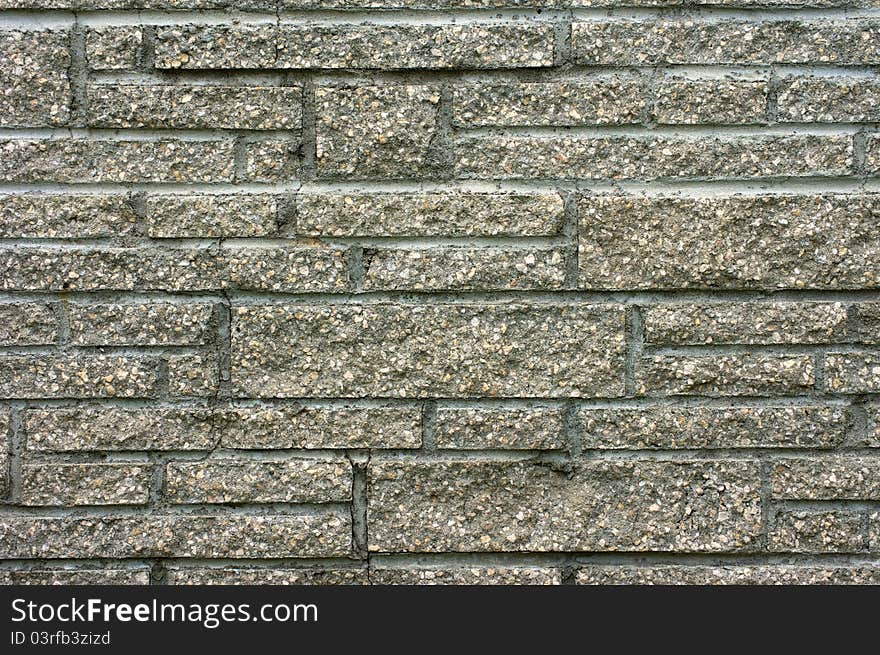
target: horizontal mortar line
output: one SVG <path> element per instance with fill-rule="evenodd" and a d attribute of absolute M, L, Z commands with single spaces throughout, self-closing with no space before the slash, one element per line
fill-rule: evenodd
<path fill-rule="evenodd" d="M 717 343 L 717 344 L 646 346 L 643 352 L 643 357 L 661 356 L 712 356 L 762 354 L 783 356 L 788 355 L 804 355 L 846 353 L 859 353 L 874 352 L 880 354 L 877 343 L 862 343 L 857 338 L 844 342 L 831 340 L 812 344 L 799 343 L 763 344 L 733 344 Z"/>
<path fill-rule="evenodd" d="M 67 518 L 71 519 L 130 518 L 193 517 L 197 516 L 215 518 L 245 516 L 255 517 L 264 516 L 308 516 L 319 517 L 337 515 L 349 515 L 349 503 L 334 502 L 324 504 L 294 503 L 270 503 L 233 505 L 225 504 L 173 505 L 164 506 L 158 513 L 146 505 L 103 505 L 52 507 L 0 505 L 0 518 Z"/>
<path fill-rule="evenodd" d="M 653 127 L 641 127 L 628 125 L 616 126 L 611 125 L 599 126 L 575 127 L 498 127 L 472 128 L 458 131 L 457 136 L 461 138 L 486 137 L 500 138 L 505 137 L 529 137 L 540 138 L 557 137 L 584 138 L 643 137 L 692 139 L 697 137 L 708 138 L 745 137 L 818 136 L 852 136 L 863 126 L 854 124 L 794 123 L 789 125 L 777 125 L 761 127 L 751 126 L 729 126 L 722 128 L 716 125 L 668 125 Z"/>
<path fill-rule="evenodd" d="M 580 455 L 572 458 L 562 451 L 542 450 L 463 449 L 458 450 L 448 449 L 434 451 L 414 450 L 371 450 L 371 465 L 402 462 L 415 464 L 448 463 L 499 464 L 526 464 L 538 466 L 567 466 L 582 467 L 594 462 L 622 462 L 626 463 L 683 462 L 708 463 L 730 461 L 754 462 L 767 460 L 772 462 L 807 456 L 816 461 L 823 459 L 836 459 L 842 456 L 880 458 L 880 451 L 868 447 L 842 451 L 829 450 L 833 447 L 795 448 L 750 446 L 741 448 L 725 448 L 655 449 L 593 448 L 585 447 Z"/>
<path fill-rule="evenodd" d="M 312 236 L 305 234 L 299 234 L 294 237 L 286 238 L 224 238 L 221 248 L 240 248 L 264 245 L 268 247 L 296 245 L 297 241 L 320 239 L 323 245 L 344 247 L 359 246 L 366 248 L 411 249 L 483 247 L 502 247 L 513 250 L 531 250 L 537 248 L 551 249 L 571 246 L 571 239 L 564 236 L 525 236 L 521 237 L 505 236 L 477 236 L 453 237 L 437 236 L 415 237 L 396 236 L 384 237 L 337 237 L 328 235 Z M 163 241 L 153 241 L 157 245 L 163 245 Z M 0 246 L 4 242 L 0 238 Z"/>
<path fill-rule="evenodd" d="M 305 409 L 370 409 L 403 408 L 417 409 L 425 400 L 414 398 L 405 399 L 393 398 L 379 400 L 370 398 L 308 398 L 298 399 L 277 399 L 270 401 L 257 398 L 232 398 L 218 405 L 216 401 L 210 401 L 206 399 L 139 399 L 117 398 L 94 398 L 86 402 L 78 399 L 0 399 L 0 404 L 22 409 L 78 409 L 83 408 L 172 410 L 176 409 L 195 410 L 210 410 L 216 407 L 221 410 L 234 409 L 271 409 L 284 408 L 297 409 L 301 407 Z"/>
<path fill-rule="evenodd" d="M 842 511 L 871 512 L 880 509 L 880 498 L 872 500 L 858 499 L 802 499 L 780 498 L 772 496 L 769 501 L 776 510 L 793 511 Z"/>
<path fill-rule="evenodd" d="M 164 564 L 176 567 L 184 565 L 183 568 L 191 568 L 237 566 L 253 563 L 253 568 L 269 568 L 276 566 L 292 569 L 306 569 L 324 566 L 356 570 L 365 566 L 366 562 L 344 558 L 318 558 L 314 557 L 294 558 L 196 558 L 160 557 Z M 150 567 L 156 558 L 135 557 L 131 558 L 107 558 L 73 557 L 71 558 L 19 558 L 0 561 L 0 571 L 14 571 L 55 570 L 59 567 L 70 571 L 99 571 L 103 568 L 117 567 L 139 572 L 142 566 Z"/>
<path fill-rule="evenodd" d="M 213 354 L 215 349 L 209 344 L 161 344 L 149 345 L 127 344 L 79 344 L 75 342 L 65 344 L 63 351 L 57 345 L 33 346 L 0 346 L 0 355 L 8 356 L 21 355 L 48 355 L 61 354 L 74 356 L 79 355 L 120 355 L 136 357 L 158 357 L 164 355 L 203 354 Z"/>
<path fill-rule="evenodd" d="M 10 572 L 15 571 L 29 572 L 52 571 L 76 572 L 81 571 L 102 571 L 109 568 L 137 572 L 148 570 L 151 565 L 151 560 L 141 559 L 92 558 L 76 559 L 39 558 L 39 559 L 28 558 L 8 559 L 0 560 L 0 571 Z"/>
<path fill-rule="evenodd" d="M 212 449 L 167 451 L 155 450 L 140 450 L 114 451 L 104 450 L 51 452 L 45 451 L 27 450 L 24 465 L 91 464 L 134 464 L 149 467 L 180 463 L 185 464 L 201 463 L 212 464 L 233 462 L 238 463 L 283 463 L 298 460 L 306 460 L 321 463 L 350 464 L 345 455 L 346 449 L 334 449 L 324 448 L 319 450 L 291 449 L 278 449 L 244 450 L 218 446 Z M 157 462 L 148 457 L 160 458 Z M 222 433 L 222 427 L 215 430 Z"/>

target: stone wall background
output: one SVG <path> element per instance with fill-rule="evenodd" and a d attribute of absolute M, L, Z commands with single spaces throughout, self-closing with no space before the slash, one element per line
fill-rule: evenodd
<path fill-rule="evenodd" d="M 0 0 L 0 488 L 0 580 L 7 582 L 488 583 L 751 582 L 880 582 L 880 133 L 880 5 L 874 0 L 635 0 L 426 0 Z"/>

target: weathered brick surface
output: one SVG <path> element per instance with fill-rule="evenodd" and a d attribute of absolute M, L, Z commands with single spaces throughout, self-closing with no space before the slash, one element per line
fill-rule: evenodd
<path fill-rule="evenodd" d="M 159 364 L 157 358 L 96 354 L 57 354 L 49 355 L 27 354 L 0 354 L 0 394 L 5 398 L 89 398 L 112 397 L 154 397 L 158 394 L 159 380 L 158 372 Z"/>
<path fill-rule="evenodd" d="M 434 585 L 554 585 L 561 584 L 561 575 L 558 570 L 544 568 L 540 568 L 489 566 L 491 567 L 466 567 L 450 569 L 427 569 L 379 568 L 370 570 L 370 579 L 375 584 Z"/>
<path fill-rule="evenodd" d="M 777 102 L 780 120 L 795 122 L 867 122 L 880 120 L 880 84 L 877 80 L 854 77 L 827 78 L 821 77 L 798 77 L 786 79 L 782 83 Z"/>
<path fill-rule="evenodd" d="M 11 416 L 9 411 L 0 408 L 0 494 L 5 493 L 9 485 L 9 437 Z"/>
<path fill-rule="evenodd" d="M 43 464 L 24 465 L 22 473 L 23 484 L 22 499 L 23 505 L 42 506 L 115 505 L 144 505 L 148 502 L 151 468 L 146 465 L 112 464 L 66 464 L 49 463 Z"/>
<path fill-rule="evenodd" d="M 857 566 L 849 567 L 827 566 L 762 565 L 750 566 L 733 565 L 721 566 L 702 566 L 650 565 L 646 566 L 593 566 L 579 570 L 576 578 L 578 584 L 678 585 L 825 585 L 880 584 L 880 566 Z"/>
<path fill-rule="evenodd" d="M 261 237 L 275 235 L 278 221 L 278 201 L 274 195 L 185 195 L 150 195 L 146 200 L 147 235 L 158 238 Z"/>
<path fill-rule="evenodd" d="M 832 459 L 811 460 L 807 459 L 786 459 L 778 461 L 773 469 L 772 489 L 773 497 L 804 500 L 875 500 L 880 498 L 880 458 L 836 457 Z"/>
<path fill-rule="evenodd" d="M 168 570 L 167 579 L 168 584 L 185 585 L 355 585 L 369 584 L 367 570 L 354 568 L 329 569 L 325 568 L 242 568 L 226 566 L 222 568 L 173 567 Z"/>
<path fill-rule="evenodd" d="M 218 393 L 220 381 L 219 366 L 219 361 L 215 353 L 194 353 L 196 354 L 172 355 L 167 358 L 168 389 L 169 395 L 176 397 L 196 397 L 200 398 L 215 397 Z"/>
<path fill-rule="evenodd" d="M 150 572 L 148 568 L 142 566 L 137 568 L 115 569 L 111 568 L 97 569 L 0 569 L 0 584 L 5 585 L 144 585 L 149 584 Z"/>
<path fill-rule="evenodd" d="M 69 326 L 72 342 L 77 345 L 107 346 L 196 345 L 205 343 L 209 338 L 208 330 L 214 315 L 214 306 L 210 304 L 169 304 L 152 303 L 127 305 L 69 305 Z"/>
<path fill-rule="evenodd" d="M 127 197 L 122 195 L 44 195 L 4 194 L 0 196 L 0 235 L 4 238 L 98 238 L 127 235 L 135 229 L 138 219 Z"/>
<path fill-rule="evenodd" d="M 830 354 L 825 358 L 826 376 L 826 389 L 842 393 L 875 393 L 880 391 L 880 353 L 874 352 L 855 352 L 851 353 L 836 353 Z"/>
<path fill-rule="evenodd" d="M 141 57 L 141 51 L 143 39 L 143 31 L 140 27 L 132 26 L 107 26 L 87 29 L 85 37 L 85 51 L 87 64 L 93 70 L 120 70 L 136 68 Z"/>
<path fill-rule="evenodd" d="M 72 97 L 66 70 L 70 64 L 69 43 L 69 34 L 62 31 L 26 31 L 10 30 L 0 32 L 0 58 L 4 63 L 0 75 L 0 127 L 54 126 L 63 125 L 69 120 Z"/>
<path fill-rule="evenodd" d="M 776 514 L 769 527 L 769 547 L 771 551 L 803 553 L 859 552 L 865 550 L 864 517 L 860 512 L 843 510 L 832 510 L 828 511 L 781 511 Z"/>
<path fill-rule="evenodd" d="M 562 414 L 558 409 L 544 408 L 514 409 L 476 409 L 442 408 L 436 412 L 436 442 L 438 448 L 459 449 L 537 449 L 560 450 L 567 448 Z"/>
<path fill-rule="evenodd" d="M 767 80 L 689 79 L 679 79 L 671 78 L 658 84 L 654 114 L 657 122 L 663 124 L 748 124 L 767 122 L 769 87 Z"/>
<path fill-rule="evenodd" d="M 58 317 L 57 308 L 51 304 L 41 303 L 0 303 L 0 346 L 22 346 L 55 344 L 58 339 Z"/>

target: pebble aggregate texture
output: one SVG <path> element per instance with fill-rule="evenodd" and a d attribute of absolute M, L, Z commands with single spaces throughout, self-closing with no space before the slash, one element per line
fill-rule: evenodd
<path fill-rule="evenodd" d="M 880 2 L 876 0 L 0 0 L 0 584 L 880 584 Z"/>

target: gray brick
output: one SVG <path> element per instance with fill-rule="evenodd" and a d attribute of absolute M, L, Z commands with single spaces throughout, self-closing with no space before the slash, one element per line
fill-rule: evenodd
<path fill-rule="evenodd" d="M 13 399 L 18 398 L 79 398 L 102 397 L 154 397 L 158 391 L 158 361 L 152 358 L 108 355 L 74 354 L 0 355 L 0 397 Z"/>
<path fill-rule="evenodd" d="M 561 584 L 561 574 L 559 570 L 550 568 L 495 566 L 470 566 L 457 568 L 371 568 L 370 579 L 373 584 L 388 585 L 555 585 Z"/>
<path fill-rule="evenodd" d="M 316 236 L 539 236 L 557 234 L 561 230 L 564 218 L 562 197 L 554 193 L 505 193 L 440 192 L 436 193 L 349 193 L 303 194 L 295 197 L 297 233 Z"/>
<path fill-rule="evenodd" d="M 25 465 L 22 471 L 22 504 L 33 506 L 124 505 L 144 505 L 148 502 L 151 471 L 150 466 L 131 464 L 63 464 L 53 463 Z"/>
<path fill-rule="evenodd" d="M 687 17 L 673 20 L 609 20 L 575 21 L 572 27 L 571 47 L 575 63 L 613 65 L 697 64 L 844 64 L 867 65 L 880 63 L 880 22 L 872 18 L 859 18 L 832 20 L 771 20 L 753 21 L 710 18 L 702 20 Z"/>
<path fill-rule="evenodd" d="M 284 87 L 235 86 L 200 85 L 196 86 L 172 85 L 95 84 L 88 86 L 88 124 L 93 127 L 110 128 L 164 128 L 258 130 L 297 130 L 301 128 L 302 116 L 302 89 L 296 86 Z"/>
<path fill-rule="evenodd" d="M 280 139 L 262 140 L 247 142 L 245 146 L 244 161 L 244 177 L 242 181 L 270 183 L 279 183 L 298 178 L 301 171 L 300 140 L 292 138 Z"/>
<path fill-rule="evenodd" d="M 880 405 L 867 405 L 865 409 L 867 417 L 866 435 L 864 440 L 866 445 L 870 447 L 880 447 Z"/>
<path fill-rule="evenodd" d="M 858 338 L 859 342 L 867 344 L 880 344 L 880 302 L 869 302 L 857 304 L 858 322 Z"/>
<path fill-rule="evenodd" d="M 869 134 L 866 141 L 866 172 L 870 174 L 876 174 L 880 173 L 880 135 L 873 135 Z"/>
<path fill-rule="evenodd" d="M 121 236 L 131 233 L 136 226 L 138 219 L 126 196 L 96 195 L 30 195 L 4 194 L 0 197 L 0 238 L 95 238 Z"/>
<path fill-rule="evenodd" d="M 659 551 L 728 552 L 751 548 L 761 532 L 760 474 L 758 464 L 744 461 L 707 462 L 671 462 L 595 461 L 574 465 L 568 473 L 537 462 L 374 462 L 369 468 L 369 549 L 375 551 L 443 552 L 530 551 Z"/>
<path fill-rule="evenodd" d="M 340 24 L 336 25 L 257 25 L 235 26 L 195 25 L 158 28 L 156 51 L 156 67 L 161 68 L 292 68 L 298 69 L 331 68 L 402 69 L 413 68 L 512 68 L 549 66 L 553 64 L 554 46 L 554 26 L 549 23 L 466 23 L 402 25 Z"/>
<path fill-rule="evenodd" d="M 524 449 L 559 450 L 567 448 L 561 411 L 557 409 L 540 407 L 524 409 L 470 409 L 449 407 L 437 409 L 435 435 L 437 448 L 460 449 Z"/>
<path fill-rule="evenodd" d="M 443 304 L 426 306 L 383 304 L 314 306 L 304 305 L 238 307 L 233 310 L 232 347 L 232 382 L 235 395 L 249 397 L 444 397 L 473 397 L 496 396 L 533 397 L 619 395 L 623 392 L 623 310 L 617 305 L 552 304 L 474 305 Z"/>
<path fill-rule="evenodd" d="M 797 135 L 661 136 L 609 136 L 605 137 L 519 136 L 465 137 L 455 142 L 454 151 L 456 174 L 463 178 L 518 179 L 571 179 L 740 178 L 848 175 L 852 173 L 852 137 L 848 135 Z"/>
<path fill-rule="evenodd" d="M 696 566 L 676 565 L 646 565 L 642 566 L 591 566 L 579 569 L 576 576 L 577 584 L 592 585 L 813 585 L 851 585 L 880 584 L 880 567 L 873 565 L 853 566 L 753 565 L 749 566 L 739 565 Z"/>
<path fill-rule="evenodd" d="M 349 554 L 351 532 L 350 519 L 346 514 L 325 513 L 304 515 L 163 515 L 80 517 L 3 517 L 0 521 L 0 557 L 11 559 L 15 558 L 164 557 L 205 558 L 241 557 L 245 558 L 320 557 L 344 556 Z"/>
<path fill-rule="evenodd" d="M 0 163 L 0 181 L 27 183 L 38 182 L 125 183 L 160 182 L 173 183 L 196 182 L 232 182 L 233 158 L 232 141 L 186 141 L 171 139 L 156 141 L 125 141 L 78 139 L 15 139 L 0 141 L 0 149 L 3 153 Z"/>
<path fill-rule="evenodd" d="M 198 345 L 206 343 L 211 337 L 208 331 L 214 312 L 214 306 L 206 303 L 190 304 L 150 303 L 132 304 L 68 305 L 71 342 L 77 345 L 104 346 Z"/>
<path fill-rule="evenodd" d="M 789 195 L 702 197 L 681 198 L 671 197 L 599 196 L 583 198 L 579 203 L 580 231 L 580 287 L 585 288 L 742 288 L 766 289 L 787 288 L 848 289 L 871 288 L 880 285 L 874 262 L 878 256 L 880 197 L 874 194 L 794 196 Z"/>
<path fill-rule="evenodd" d="M 880 353 L 864 352 L 866 353 L 854 352 L 850 353 L 832 353 L 825 356 L 826 379 L 826 390 L 841 393 L 875 393 L 880 391 Z"/>
<path fill-rule="evenodd" d="M 772 495 L 777 498 L 808 500 L 880 500 L 880 458 L 842 457 L 816 459 L 786 459 L 775 462 L 772 471 Z"/>
<path fill-rule="evenodd" d="M 645 82 L 636 78 L 601 76 L 581 82 L 517 82 L 472 84 L 456 86 L 453 96 L 453 123 L 465 127 L 554 126 L 610 125 L 640 123 L 643 110 L 651 99 Z"/>
<path fill-rule="evenodd" d="M 214 397 L 218 394 L 220 380 L 219 363 L 217 355 L 213 353 L 197 353 L 182 355 L 171 355 L 167 357 L 168 385 L 169 394 L 176 396 L 193 397 Z"/>
<path fill-rule="evenodd" d="M 0 495 L 4 495 L 8 487 L 10 470 L 9 469 L 9 443 L 11 420 L 10 412 L 4 408 L 0 408 Z"/>
<path fill-rule="evenodd" d="M 880 512 L 875 512 L 869 516 L 868 543 L 869 549 L 873 552 L 880 552 Z"/>
<path fill-rule="evenodd" d="M 781 83 L 777 101 L 778 120 L 785 122 L 873 122 L 880 121 L 880 81 L 870 78 L 853 77 L 849 78 L 800 77 L 784 79 Z"/>
<path fill-rule="evenodd" d="M 0 75 L 0 127 L 55 126 L 64 125 L 69 121 L 72 96 L 66 72 L 70 65 L 69 42 L 70 38 L 67 32 L 42 30 L 38 31 L 9 30 L 0 32 L 0 58 L 4 63 Z"/>
<path fill-rule="evenodd" d="M 643 309 L 643 317 L 646 343 L 663 345 L 678 344 L 791 344 L 836 343 L 847 341 L 847 307 L 841 303 L 807 303 L 785 302 L 762 303 L 722 302 L 724 303 L 688 304 L 671 303 L 653 306 Z"/>
<path fill-rule="evenodd" d="M 619 449 L 661 448 L 666 449 L 787 448 L 828 448 L 839 446 L 847 436 L 847 417 L 842 409 L 834 407 L 677 407 L 657 406 L 643 408 L 581 409 L 578 414 L 584 448 Z"/>
<path fill-rule="evenodd" d="M 316 92 L 317 131 L 316 140 L 316 165 L 319 176 L 385 177 L 392 178 L 414 177 L 437 172 L 442 164 L 441 155 L 433 150 L 437 135 L 441 87 L 434 85 L 383 85 L 385 86 L 319 87 Z"/>
<path fill-rule="evenodd" d="M 351 499 L 352 481 L 351 464 L 346 460 L 326 461 L 292 457 L 279 462 L 221 460 L 169 463 L 166 475 L 166 494 L 171 503 L 285 503 L 292 502 L 315 503 L 346 502 Z"/>
<path fill-rule="evenodd" d="M 274 291 L 305 291 L 322 292 L 345 291 L 349 285 L 345 251 L 321 246 L 286 247 L 262 247 L 230 249 L 226 265 L 228 269 L 228 287 L 235 288 Z"/>
<path fill-rule="evenodd" d="M 271 236 L 276 233 L 278 204 L 276 196 L 268 195 L 151 195 L 146 198 L 146 219 L 148 236 L 156 238 L 169 238 L 252 237 Z"/>
<path fill-rule="evenodd" d="M 57 320 L 54 306 L 50 304 L 24 303 L 0 303 L 0 346 L 54 345 L 58 339 L 58 331 Z"/>
<path fill-rule="evenodd" d="M 748 124 L 763 123 L 767 121 L 769 83 L 765 80 L 713 79 L 667 79 L 660 82 L 656 91 L 657 100 L 654 109 L 654 115 L 657 122 L 663 124 Z"/>
<path fill-rule="evenodd" d="M 225 565 L 221 568 L 186 568 L 173 566 L 168 568 L 167 579 L 168 584 L 181 585 L 360 585 L 370 584 L 367 569 L 359 568 L 245 568 Z"/>
<path fill-rule="evenodd" d="M 149 568 L 142 566 L 135 568 L 116 569 L 112 568 L 90 569 L 0 569 L 0 585 L 149 585 L 150 572 Z"/>
<path fill-rule="evenodd" d="M 121 70 L 137 68 L 141 55 L 141 47 L 143 40 L 143 30 L 138 26 L 106 26 L 87 29 L 85 39 L 86 58 L 89 68 L 93 70 Z"/>
<path fill-rule="evenodd" d="M 736 395 L 756 395 L 760 396 L 807 393 L 813 389 L 815 378 L 813 357 L 809 355 L 744 353 L 740 354 L 696 355 L 659 355 L 643 357 L 635 374 L 640 393 L 723 396 Z"/>
<path fill-rule="evenodd" d="M 364 290 L 472 290 L 559 289 L 565 284 L 565 252 L 558 248 L 460 247 L 434 247 L 430 248 L 386 248 L 370 249 L 364 253 Z"/>
<path fill-rule="evenodd" d="M 769 551 L 780 552 L 809 553 L 857 552 L 865 550 L 865 543 L 863 534 L 864 516 L 858 512 L 843 510 L 829 511 L 779 511 L 773 518 L 769 527 L 768 544 Z"/>

